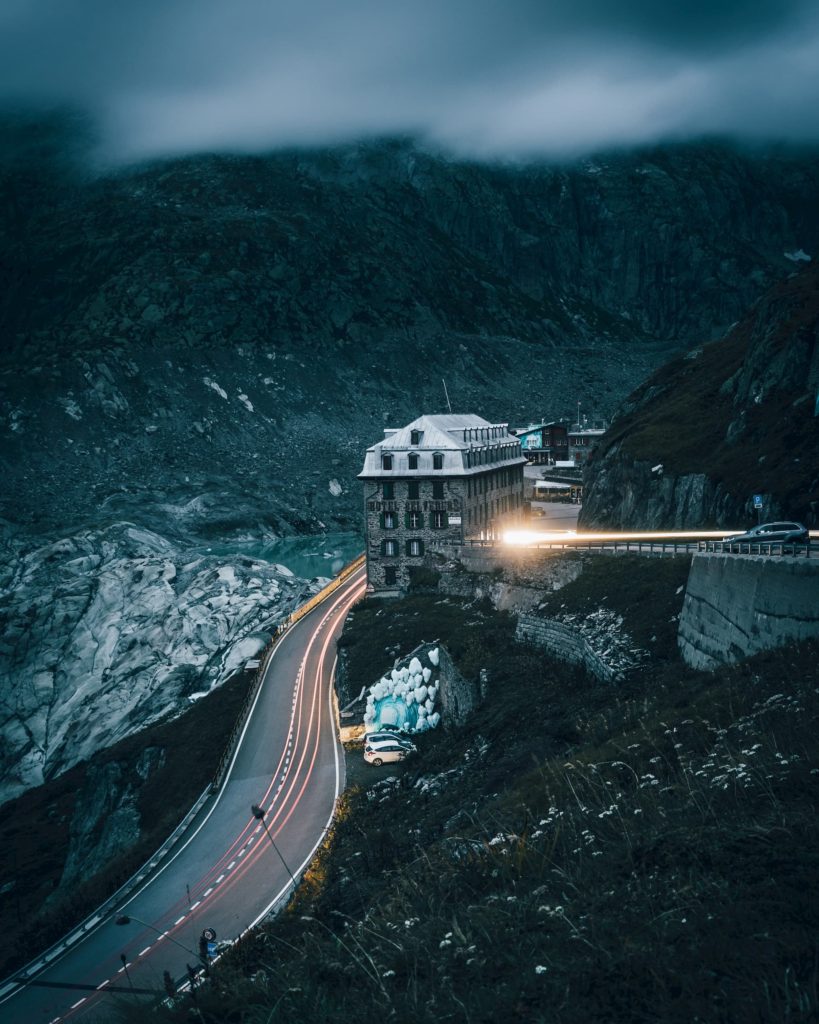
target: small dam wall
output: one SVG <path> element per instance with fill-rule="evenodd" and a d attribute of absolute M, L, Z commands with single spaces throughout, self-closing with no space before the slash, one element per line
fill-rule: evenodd
<path fill-rule="evenodd" d="M 760 651 L 776 648 L 790 641 L 819 636 L 819 559 L 803 557 L 773 557 L 700 552 L 693 557 L 679 625 L 678 640 L 681 655 L 687 664 L 698 669 L 713 670 L 722 664 L 738 661 Z"/>

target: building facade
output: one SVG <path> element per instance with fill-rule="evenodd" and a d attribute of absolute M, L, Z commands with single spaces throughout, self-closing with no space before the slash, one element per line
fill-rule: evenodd
<path fill-rule="evenodd" d="M 593 447 L 606 431 L 602 428 L 589 428 L 584 426 L 568 429 L 568 442 L 569 458 L 573 460 L 578 467 L 586 462 Z"/>
<path fill-rule="evenodd" d="M 569 444 L 566 425 L 556 421 L 534 425 L 524 428 L 513 431 L 520 441 L 523 454 L 530 463 L 549 465 L 569 459 Z"/>
<path fill-rule="evenodd" d="M 398 594 L 408 588 L 413 569 L 422 565 L 425 553 L 434 545 L 460 545 L 472 539 L 494 539 L 506 526 L 521 521 L 523 502 L 523 467 L 526 463 L 518 439 L 508 433 L 507 424 L 492 424 L 477 415 L 447 415 L 421 416 L 401 429 L 386 429 L 384 439 L 368 449 L 359 479 L 363 481 L 368 581 L 374 592 Z"/>

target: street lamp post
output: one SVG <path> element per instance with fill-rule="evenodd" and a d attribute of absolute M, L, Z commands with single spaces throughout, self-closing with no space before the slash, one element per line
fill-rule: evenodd
<path fill-rule="evenodd" d="M 265 821 L 266 810 L 257 805 L 252 805 L 252 811 L 254 818 L 260 822 L 266 833 L 271 844 L 276 852 L 291 880 L 294 890 L 298 884 L 293 874 L 272 836 Z"/>
<path fill-rule="evenodd" d="M 123 953 L 120 954 L 120 959 L 123 965 L 123 969 L 130 988 L 132 994 L 136 995 L 128 970 L 128 963 L 126 955 Z"/>

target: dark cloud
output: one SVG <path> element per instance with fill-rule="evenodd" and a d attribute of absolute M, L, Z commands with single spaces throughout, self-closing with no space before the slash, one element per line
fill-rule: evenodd
<path fill-rule="evenodd" d="M 439 0 L 397 4 L 388 0 L 305 0 L 299 4 L 262 0 L 146 0 L 120 4 L 107 0 L 6 0 L 0 9 L 0 99 L 80 105 L 97 115 L 110 148 L 124 158 L 203 149 L 262 149 L 283 145 L 330 142 L 385 133 L 412 133 L 464 154 L 512 156 L 553 155 L 714 132 L 751 138 L 782 137 L 815 141 L 819 135 L 819 10 L 813 0 L 621 0 Z"/>

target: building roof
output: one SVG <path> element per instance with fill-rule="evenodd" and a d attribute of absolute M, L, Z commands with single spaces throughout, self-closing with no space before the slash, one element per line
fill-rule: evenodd
<path fill-rule="evenodd" d="M 575 427 L 568 430 L 569 437 L 589 436 L 600 437 L 607 431 L 603 428 L 582 427 L 580 428 Z"/>
<path fill-rule="evenodd" d="M 514 428 L 514 434 L 517 436 L 553 427 L 565 427 L 565 424 L 559 421 L 550 421 L 546 422 L 531 424 L 525 427 Z"/>
<path fill-rule="evenodd" d="M 392 478 L 408 476 L 447 475 L 468 475 L 483 472 L 494 466 L 523 464 L 526 460 L 519 455 L 519 440 L 509 433 L 507 424 L 494 424 L 474 414 L 449 414 L 445 415 L 423 415 L 401 428 L 387 428 L 384 439 L 367 449 L 364 466 L 359 478 Z M 417 469 L 409 469 L 407 456 L 411 452 L 419 454 Z M 433 471 L 433 456 L 436 452 L 443 456 L 443 468 Z M 383 469 L 382 455 L 393 454 L 393 469 Z M 472 466 L 467 456 L 482 451 L 482 461 Z M 417 444 L 411 443 L 417 433 Z"/>

